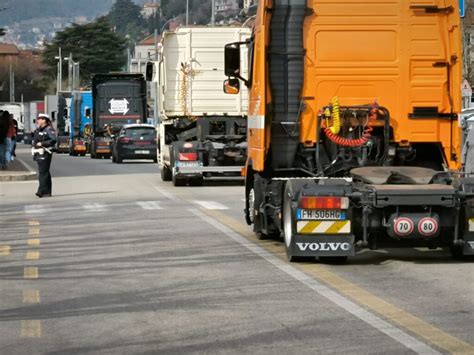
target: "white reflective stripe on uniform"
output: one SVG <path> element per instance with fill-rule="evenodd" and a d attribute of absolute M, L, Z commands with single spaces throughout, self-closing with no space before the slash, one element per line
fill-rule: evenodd
<path fill-rule="evenodd" d="M 248 118 L 248 128 L 251 129 L 264 129 L 265 127 L 265 116 L 261 115 L 249 115 Z"/>

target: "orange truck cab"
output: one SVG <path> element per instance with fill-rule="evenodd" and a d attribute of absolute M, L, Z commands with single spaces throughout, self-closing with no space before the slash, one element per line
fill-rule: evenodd
<path fill-rule="evenodd" d="M 260 0 L 252 36 L 249 41 L 227 44 L 225 52 L 225 72 L 228 77 L 223 90 L 230 94 L 238 93 L 242 84 L 249 88 L 248 137 L 248 159 L 246 167 L 246 218 L 259 238 L 274 236 L 283 238 L 289 260 L 303 257 L 346 258 L 361 248 L 398 247 L 450 247 L 455 256 L 474 254 L 474 212 L 472 208 L 474 181 L 461 173 L 461 133 L 458 122 L 461 105 L 462 60 L 461 29 L 458 0 L 396 0 L 385 2 L 314 0 Z M 244 77 L 240 69 L 240 51 L 243 46 L 248 47 L 249 75 Z"/>

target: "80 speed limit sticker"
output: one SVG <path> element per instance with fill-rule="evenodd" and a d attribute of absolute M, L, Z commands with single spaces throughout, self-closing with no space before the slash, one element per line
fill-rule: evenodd
<path fill-rule="evenodd" d="M 414 229 L 414 223 L 411 219 L 403 217 L 399 218 L 397 218 L 394 222 L 394 231 L 397 236 L 406 236 L 411 235 Z"/>
<path fill-rule="evenodd" d="M 419 222 L 418 227 L 418 231 L 421 235 L 426 236 L 431 236 L 435 235 L 438 231 L 439 227 L 439 223 L 436 219 L 429 217 L 425 217 L 427 218 L 422 218 Z"/>

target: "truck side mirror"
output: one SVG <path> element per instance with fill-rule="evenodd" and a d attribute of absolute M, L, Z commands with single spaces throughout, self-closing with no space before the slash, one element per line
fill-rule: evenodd
<path fill-rule="evenodd" d="M 154 62 L 147 62 L 146 67 L 146 81 L 153 81 L 154 67 Z"/>
<path fill-rule="evenodd" d="M 235 78 L 231 78 L 224 81 L 224 93 L 234 95 L 239 94 L 240 90 L 240 80 Z"/>
<path fill-rule="evenodd" d="M 229 77 L 240 77 L 240 45 L 236 43 L 232 43 L 225 46 L 225 75 Z"/>

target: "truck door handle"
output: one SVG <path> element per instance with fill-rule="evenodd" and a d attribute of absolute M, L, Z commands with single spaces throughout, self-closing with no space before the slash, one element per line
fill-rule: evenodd
<path fill-rule="evenodd" d="M 412 5 L 411 4 L 410 9 L 415 10 L 423 10 L 428 14 L 440 14 L 438 13 L 446 14 L 450 14 L 454 12 L 454 8 L 453 6 L 443 7 L 439 7 L 435 5 Z"/>

